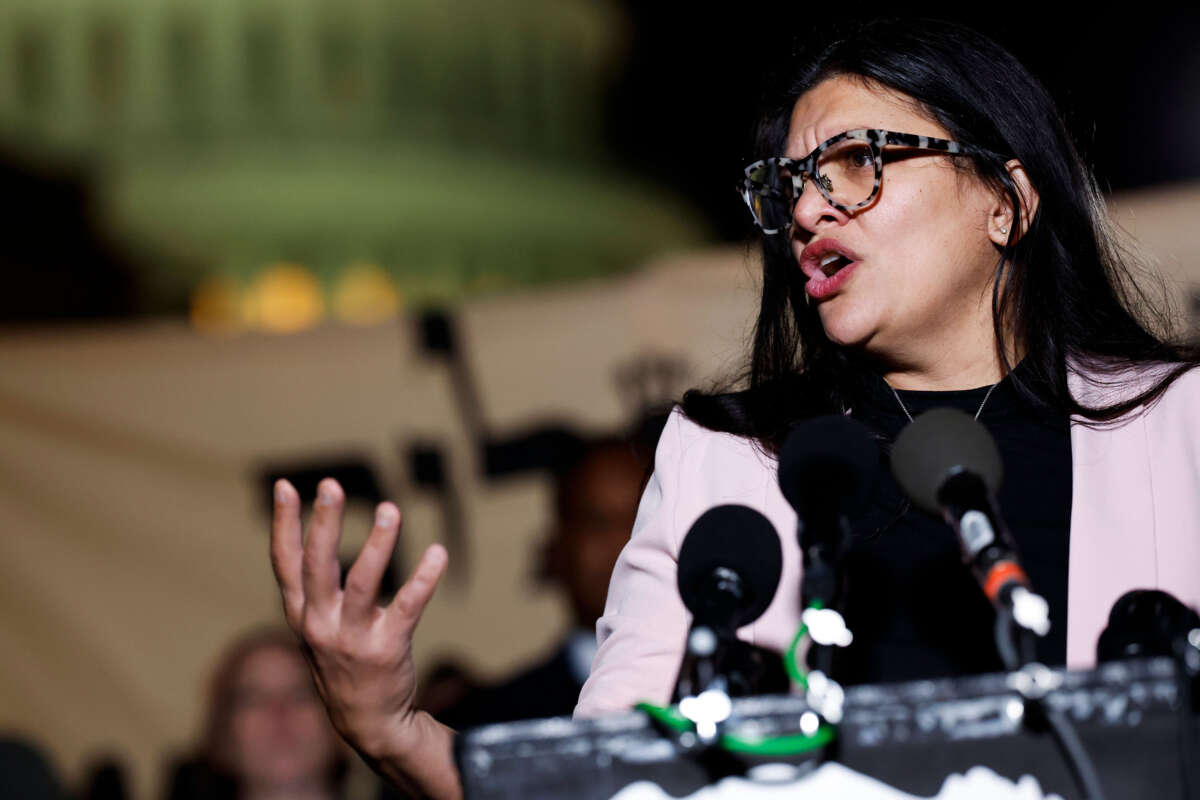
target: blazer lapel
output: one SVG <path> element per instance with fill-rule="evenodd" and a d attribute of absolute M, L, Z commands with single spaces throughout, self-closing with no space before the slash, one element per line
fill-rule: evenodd
<path fill-rule="evenodd" d="M 1072 486 L 1067 621 L 1067 665 L 1073 669 L 1094 666 L 1096 639 L 1106 625 L 1108 612 L 1115 600 L 1131 587 L 1154 587 L 1158 583 L 1155 542 L 1155 511 L 1144 417 L 1136 413 L 1113 427 L 1089 428 L 1082 417 L 1071 418 Z M 1086 402 L 1097 403 L 1113 401 L 1073 371 L 1069 373 L 1073 395 Z"/>

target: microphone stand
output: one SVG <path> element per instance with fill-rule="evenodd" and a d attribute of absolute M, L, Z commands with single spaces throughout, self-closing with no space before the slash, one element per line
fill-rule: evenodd
<path fill-rule="evenodd" d="M 751 646 L 736 637 L 740 606 L 747 590 L 739 574 L 722 566 L 713 570 L 702 596 L 706 599 L 703 606 L 697 610 L 685 642 L 685 651 L 673 694 L 673 702 L 679 705 L 680 712 L 695 723 L 697 736 L 702 744 L 711 744 L 717 737 L 720 725 L 730 715 L 733 697 L 748 695 L 752 688 L 758 667 Z"/>
<path fill-rule="evenodd" d="M 806 702 L 826 722 L 835 725 L 841 723 L 844 692 L 842 686 L 832 677 L 835 646 L 847 646 L 852 638 L 841 613 L 844 603 L 841 563 L 852 534 L 845 514 L 835 512 L 810 519 L 806 529 L 804 516 L 799 520 L 798 535 L 803 561 L 800 598 L 803 619 L 812 643 L 810 647 L 812 670 L 806 677 Z M 824 758 L 836 758 L 840 742 L 836 738 L 824 751 Z"/>
<path fill-rule="evenodd" d="M 799 524 L 798 537 L 802 552 L 801 607 L 803 611 L 816 605 L 836 611 L 840 616 L 844 603 L 840 570 L 841 560 L 850 537 L 849 525 L 844 515 L 835 513 L 831 518 L 821 519 L 819 525 L 809 525 L 807 530 L 803 518 Z M 827 676 L 832 676 L 834 645 L 821 643 L 814 637 L 812 648 L 812 666 Z M 823 532 L 833 531 L 834 535 L 807 535 L 813 527 Z"/>
<path fill-rule="evenodd" d="M 986 485 L 978 475 L 963 470 L 946 480 L 938 494 L 946 521 L 955 532 L 963 551 L 964 560 L 971 568 L 996 611 L 994 634 L 995 643 L 1005 669 L 1012 674 L 1014 687 L 1022 695 L 1024 724 L 1032 730 L 1049 730 L 1084 800 L 1103 800 L 1104 794 L 1095 769 L 1071 721 L 1044 701 L 1045 695 L 1060 682 L 1051 670 L 1036 661 L 1035 636 L 1045 635 L 1049 627 L 1048 604 L 1028 586 L 1028 579 L 1017 562 L 1011 537 L 1000 515 L 978 509 L 995 509 Z"/>

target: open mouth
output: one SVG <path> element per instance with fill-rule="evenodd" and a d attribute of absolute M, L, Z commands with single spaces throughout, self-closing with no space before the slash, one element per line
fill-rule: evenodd
<path fill-rule="evenodd" d="M 818 266 L 826 278 L 830 277 L 846 266 L 853 262 L 845 256 L 838 253 L 829 253 L 821 259 Z"/>
<path fill-rule="evenodd" d="M 808 293 L 813 297 L 835 291 L 850 274 L 859 262 L 859 256 L 854 252 L 833 238 L 823 238 L 809 243 L 799 254 L 799 266 L 808 279 Z"/>

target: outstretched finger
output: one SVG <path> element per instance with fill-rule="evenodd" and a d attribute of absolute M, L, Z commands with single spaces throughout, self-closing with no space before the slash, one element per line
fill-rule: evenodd
<path fill-rule="evenodd" d="M 344 494 L 339 484 L 331 478 L 325 478 L 318 485 L 317 497 L 303 550 L 302 571 L 302 582 L 305 600 L 308 607 L 320 613 L 326 612 L 336 604 L 339 591 L 340 569 L 337 559 L 337 552 L 341 534 Z"/>
<path fill-rule="evenodd" d="M 286 479 L 280 479 L 274 485 L 274 508 L 270 548 L 272 567 L 281 592 L 287 622 L 295 629 L 299 624 L 303 613 L 304 595 L 301 576 L 302 552 L 302 531 L 300 517 L 300 500 L 297 491 Z"/>
<path fill-rule="evenodd" d="M 375 610 L 380 583 L 391 561 L 399 533 L 400 514 L 396 506 L 388 501 L 377 506 L 373 527 L 360 553 L 347 574 L 343 598 L 343 619 L 352 625 L 367 623 Z"/>
<path fill-rule="evenodd" d="M 397 616 L 403 627 L 410 629 L 415 626 L 432 596 L 448 562 L 448 554 L 443 546 L 435 543 L 427 548 L 410 577 L 397 592 L 388 610 Z"/>

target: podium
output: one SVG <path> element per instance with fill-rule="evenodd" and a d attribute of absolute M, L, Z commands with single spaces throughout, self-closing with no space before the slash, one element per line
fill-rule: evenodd
<path fill-rule="evenodd" d="M 747 756 L 693 745 L 657 728 L 644 713 L 633 711 L 585 721 L 563 717 L 490 725 L 466 731 L 456 739 L 456 757 L 466 798 L 477 800 L 548 798 L 606 800 L 634 786 L 653 786 L 672 798 L 684 798 L 733 775 L 770 776 L 783 797 L 815 796 L 804 791 L 806 774 L 816 775 L 828 762 L 845 772 L 891 787 L 898 797 L 937 797 L 949 778 L 982 766 L 1015 785 L 1024 776 L 1033 776 L 1043 792 L 1070 800 L 1079 796 L 1066 765 L 1048 733 L 1029 723 L 1035 708 L 1025 701 L 1031 673 L 1025 671 L 958 678 L 847 687 L 843 717 L 835 741 L 822 752 L 786 757 Z M 1109 798 L 1181 798 L 1187 768 L 1193 792 L 1200 791 L 1199 717 L 1186 701 L 1177 667 L 1168 657 L 1109 662 L 1092 671 L 1069 671 L 1039 667 L 1041 703 L 1066 715 L 1076 728 Z M 801 732 L 801 716 L 810 709 L 801 696 L 769 695 L 736 700 L 727 727 L 742 736 L 777 736 Z"/>

